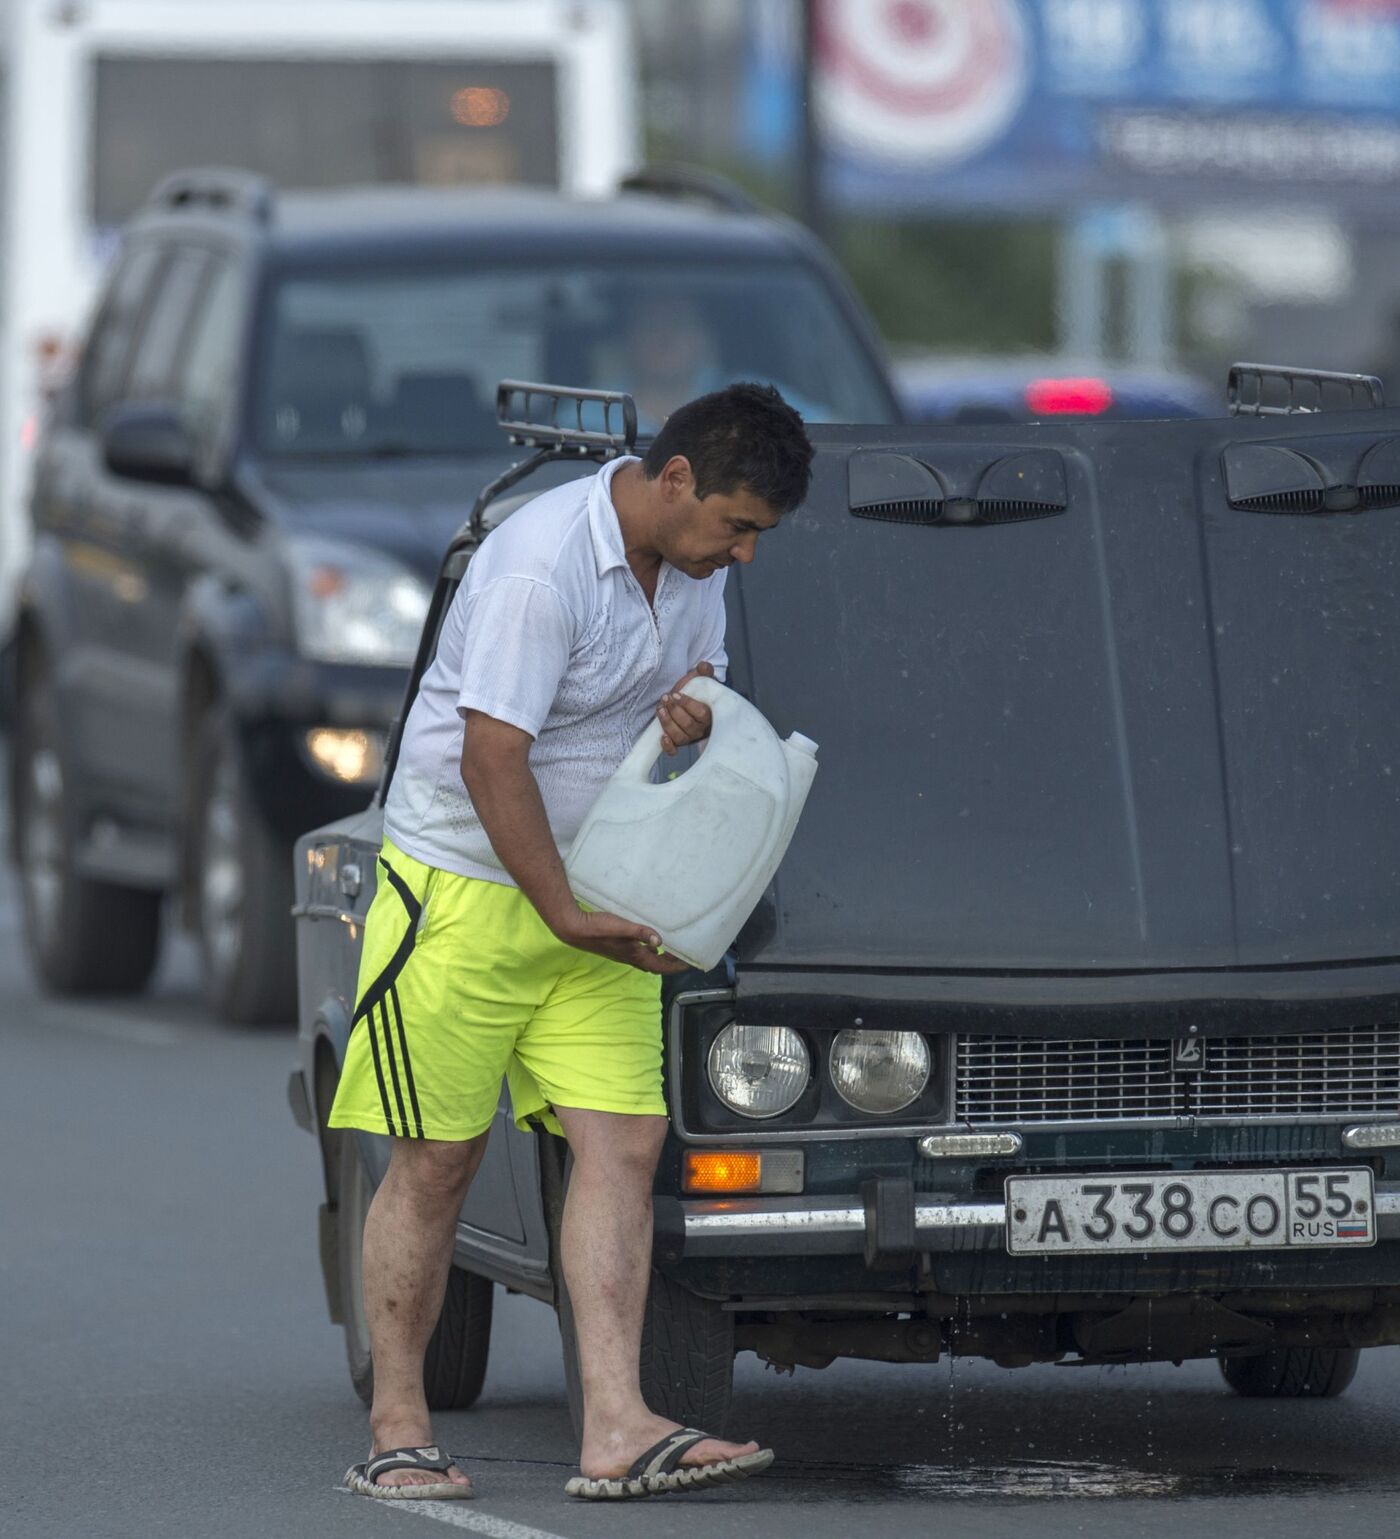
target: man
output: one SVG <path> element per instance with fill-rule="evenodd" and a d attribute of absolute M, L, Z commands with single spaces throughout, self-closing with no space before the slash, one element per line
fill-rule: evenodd
<path fill-rule="evenodd" d="M 379 885 L 367 920 L 356 1019 L 329 1125 L 391 1134 L 391 1163 L 365 1220 L 364 1300 L 374 1366 L 371 1457 L 346 1475 L 351 1490 L 376 1497 L 468 1497 L 471 1482 L 434 1447 L 422 1379 L 424 1351 L 442 1307 L 457 1215 L 481 1158 L 505 1073 L 519 1127 L 533 1118 L 568 1138 L 574 1161 L 562 1228 L 562 1258 L 576 1322 L 585 1412 L 580 1474 L 565 1488 L 578 1496 L 638 1494 L 749 1474 L 771 1462 L 771 1452 L 683 1431 L 647 1409 L 639 1390 L 640 1333 L 650 1270 L 653 1171 L 667 1128 L 661 1069 L 660 974 L 682 970 L 647 927 L 581 907 L 570 892 L 561 858 L 592 802 L 655 712 L 667 755 L 709 734 L 709 711 L 682 691 L 699 672 L 724 677 L 724 568 L 753 560 L 757 539 L 806 496 L 812 451 L 798 416 L 772 387 L 741 383 L 688 403 L 670 416 L 643 459 L 619 458 L 590 478 L 543 493 L 489 535 L 470 564 L 406 723 L 399 765 L 388 795 Z"/>
<path fill-rule="evenodd" d="M 614 342 L 594 360 L 593 377 L 602 385 L 627 391 L 633 398 L 641 431 L 650 434 L 683 403 L 702 394 L 717 391 L 734 377 L 720 362 L 719 338 L 705 307 L 685 295 L 645 290 L 628 295 L 625 313 Z M 784 399 L 808 422 L 828 419 L 830 410 L 799 395 L 787 382 L 765 379 L 779 389 Z M 730 348 L 740 339 L 730 336 Z"/>

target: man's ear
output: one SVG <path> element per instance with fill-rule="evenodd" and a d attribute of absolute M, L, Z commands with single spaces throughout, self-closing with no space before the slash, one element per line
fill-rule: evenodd
<path fill-rule="evenodd" d="M 679 501 L 694 495 L 695 483 L 692 468 L 688 459 L 682 455 L 674 455 L 666 462 L 658 478 L 664 495 L 669 501 Z"/>

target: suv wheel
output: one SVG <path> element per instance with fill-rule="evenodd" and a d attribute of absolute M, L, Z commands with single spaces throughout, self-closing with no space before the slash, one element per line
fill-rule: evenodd
<path fill-rule="evenodd" d="M 494 1296 L 493 1282 L 454 1265 L 450 1270 L 442 1311 L 425 1353 L 424 1386 L 429 1410 L 459 1410 L 469 1408 L 480 1395 L 488 1360 Z M 364 1305 L 362 1253 L 364 1224 L 372 1195 L 371 1183 L 351 1134 L 342 1132 L 329 1135 L 340 1139 L 336 1199 L 336 1255 L 339 1289 L 350 1377 L 357 1394 L 368 1407 L 373 1402 L 373 1367 Z"/>
<path fill-rule="evenodd" d="M 702 1428 L 717 1436 L 723 1434 L 732 1392 L 734 1353 L 734 1320 L 718 1302 L 701 1297 L 653 1267 L 651 1271 L 641 1342 L 640 1379 L 643 1398 L 654 1412 L 690 1427 Z M 539 1135 L 544 1206 L 551 1237 L 551 1258 L 568 1402 L 576 1437 L 583 1440 L 583 1397 L 574 1314 L 563 1274 L 559 1238 L 569 1161 L 562 1140 L 543 1133 Z"/>
<path fill-rule="evenodd" d="M 1331 1398 L 1340 1395 L 1354 1378 L 1359 1362 L 1359 1349 L 1293 1348 L 1280 1349 L 1246 1357 L 1229 1357 L 1218 1360 L 1222 1376 L 1236 1393 L 1249 1398 Z"/>
<path fill-rule="evenodd" d="M 295 932 L 290 912 L 294 898 L 291 848 L 268 828 L 255 804 L 234 734 L 225 713 L 214 709 L 204 718 L 198 734 L 192 780 L 191 865 L 196 927 L 202 953 L 206 998 L 220 1020 L 240 1024 L 286 1023 L 295 1018 Z"/>
<path fill-rule="evenodd" d="M 25 930 L 42 982 L 60 994 L 140 992 L 151 976 L 159 951 L 161 894 L 89 879 L 77 874 L 74 820 L 67 788 L 69 781 L 55 720 L 48 678 L 41 665 L 30 665 L 22 681 L 17 719 L 12 796 Z"/>

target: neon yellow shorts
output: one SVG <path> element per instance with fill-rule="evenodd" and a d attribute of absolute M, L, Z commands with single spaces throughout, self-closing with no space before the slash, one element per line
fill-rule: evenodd
<path fill-rule="evenodd" d="M 660 977 L 560 943 L 519 889 L 424 866 L 386 841 L 378 866 L 378 886 L 366 919 L 358 985 L 358 1003 L 329 1124 L 406 1137 L 456 1141 L 474 1137 L 490 1128 L 506 1078 L 517 1127 L 536 1119 L 558 1134 L 553 1105 L 643 1115 L 666 1115 L 661 1069 Z"/>

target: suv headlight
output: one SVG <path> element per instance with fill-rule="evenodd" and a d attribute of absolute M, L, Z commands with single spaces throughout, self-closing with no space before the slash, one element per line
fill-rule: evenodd
<path fill-rule="evenodd" d="M 922 1093 L 930 1074 L 930 1055 L 927 1041 L 919 1032 L 846 1029 L 838 1033 L 831 1047 L 830 1070 L 833 1085 L 844 1100 L 855 1109 L 872 1114 L 888 1114 L 904 1109 Z"/>
<path fill-rule="evenodd" d="M 708 1074 L 712 1088 L 723 1103 L 734 1112 L 750 1118 L 769 1118 L 787 1111 L 798 1101 L 810 1078 L 810 1055 L 801 1036 L 789 1028 L 733 1024 L 724 1028 L 713 1041 L 708 1057 Z"/>
<path fill-rule="evenodd" d="M 319 538 L 294 538 L 291 543 L 293 609 L 298 647 L 304 656 L 320 661 L 408 667 L 412 663 L 431 596 L 429 585 L 394 559 L 370 548 Z"/>

